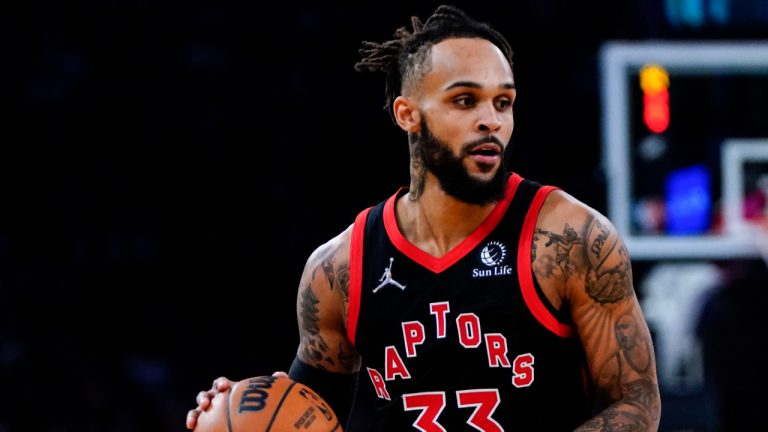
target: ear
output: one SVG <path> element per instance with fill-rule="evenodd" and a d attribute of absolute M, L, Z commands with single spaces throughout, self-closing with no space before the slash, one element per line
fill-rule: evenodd
<path fill-rule="evenodd" d="M 421 118 L 416 103 L 413 99 L 402 96 L 398 96 L 394 101 L 392 109 L 393 109 L 395 119 L 399 126 L 405 131 L 409 133 L 414 133 L 419 132 Z"/>

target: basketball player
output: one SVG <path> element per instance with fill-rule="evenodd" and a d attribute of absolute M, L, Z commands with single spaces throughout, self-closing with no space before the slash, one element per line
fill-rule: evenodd
<path fill-rule="evenodd" d="M 452 7 L 442 6 L 424 23 L 413 17 L 412 30 L 398 29 L 393 39 L 380 44 L 365 42 L 357 71 L 383 72 L 386 81 L 387 107 L 394 121 L 409 136 L 411 185 L 358 215 L 351 227 L 316 250 L 308 259 L 299 287 L 296 305 L 301 343 L 288 375 L 316 390 L 347 421 L 345 431 L 566 431 L 645 431 L 658 429 L 660 403 L 652 341 L 633 289 L 629 254 L 613 226 L 605 217 L 564 192 L 506 172 L 502 161 L 514 126 L 512 106 L 516 96 L 510 46 L 501 34 Z M 198 408 L 188 413 L 187 426 L 192 429 L 200 412 L 209 406 L 211 397 L 231 384 L 221 377 L 210 391 L 198 395 Z"/>

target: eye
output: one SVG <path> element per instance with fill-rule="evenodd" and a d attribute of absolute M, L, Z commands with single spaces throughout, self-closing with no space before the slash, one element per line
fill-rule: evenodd
<path fill-rule="evenodd" d="M 458 105 L 465 108 L 471 107 L 475 105 L 475 98 L 470 95 L 462 95 L 453 99 L 453 102 Z"/>
<path fill-rule="evenodd" d="M 511 99 L 507 97 L 504 97 L 497 99 L 495 103 L 496 107 L 499 111 L 505 111 L 511 108 L 513 103 Z"/>

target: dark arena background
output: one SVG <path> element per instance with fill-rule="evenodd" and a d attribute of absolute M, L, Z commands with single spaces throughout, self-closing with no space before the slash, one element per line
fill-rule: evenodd
<path fill-rule="evenodd" d="M 350 225 L 358 211 L 385 198 L 409 183 L 407 139 L 383 111 L 383 77 L 354 72 L 361 40 L 384 41 L 412 15 L 428 18 L 438 2 L 166 1 L 106 0 L 65 2 L 37 1 L 4 3 L 2 14 L 0 97 L 5 104 L 0 159 L 0 432 L 72 432 L 183 431 L 186 412 L 195 406 L 195 395 L 222 374 L 235 380 L 289 368 L 298 344 L 294 300 L 303 266 L 312 250 Z M 511 168 L 526 177 L 558 186 L 610 217 L 608 194 L 611 178 L 606 171 L 601 49 L 608 41 L 765 41 L 768 37 L 768 3 L 762 0 L 490 1 L 454 1 L 473 17 L 490 23 L 507 36 L 515 52 L 516 122 L 508 158 Z M 657 356 L 667 363 L 660 379 L 663 400 L 662 431 L 739 430 L 765 406 L 766 321 L 758 319 L 768 299 L 765 264 L 754 250 L 737 256 L 669 257 L 644 253 L 633 261 L 638 298 L 649 298 L 647 279 L 660 264 L 711 266 L 732 277 L 681 309 L 673 299 L 655 305 L 648 320 L 654 335 L 661 335 L 665 316 L 682 317 L 683 336 L 665 335 L 690 349 L 673 358 L 657 340 Z M 703 125 L 685 114 L 691 107 L 717 106 L 719 100 L 699 97 L 689 84 L 684 100 L 675 99 L 676 76 L 670 77 L 671 131 L 679 124 Z M 768 138 L 768 88 L 764 76 L 749 100 L 749 138 Z M 648 134 L 641 120 L 632 120 L 634 135 Z M 692 147 L 667 154 L 685 161 Z M 755 178 L 767 173 L 766 164 L 751 167 Z M 643 146 L 649 153 L 659 149 L 657 140 Z M 654 170 L 653 165 L 634 164 L 635 170 Z M 741 185 L 745 196 L 755 188 Z"/>

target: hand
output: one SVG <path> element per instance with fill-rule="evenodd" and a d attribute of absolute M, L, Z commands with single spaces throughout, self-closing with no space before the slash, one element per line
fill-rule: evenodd
<path fill-rule="evenodd" d="M 201 413 L 210 407 L 211 401 L 218 393 L 224 392 L 231 388 L 234 383 L 225 377 L 220 377 L 213 381 L 212 388 L 207 391 L 203 391 L 199 392 L 196 398 L 197 408 L 189 411 L 186 418 L 186 428 L 192 430 L 196 427 L 197 419 Z M 275 377 L 288 377 L 287 373 L 278 370 L 271 375 Z"/>
<path fill-rule="evenodd" d="M 212 388 L 207 391 L 203 391 L 199 392 L 196 398 L 197 408 L 189 411 L 186 418 L 186 427 L 191 430 L 196 427 L 198 416 L 204 411 L 210 407 L 212 399 L 219 393 L 227 391 L 234 383 L 225 377 L 220 377 L 213 381 Z"/>

